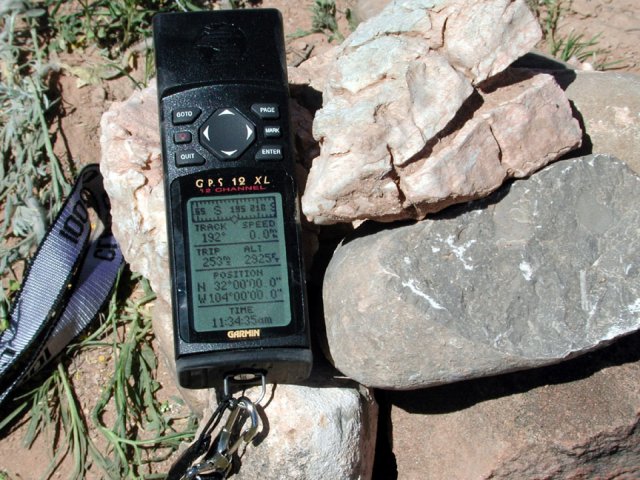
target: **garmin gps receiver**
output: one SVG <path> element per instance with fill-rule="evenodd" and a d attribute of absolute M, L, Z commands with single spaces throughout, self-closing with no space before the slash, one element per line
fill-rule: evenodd
<path fill-rule="evenodd" d="M 270 382 L 292 383 L 308 377 L 312 362 L 306 301 L 297 192 L 289 116 L 289 100 L 281 13 L 273 9 L 248 9 L 155 15 L 153 23 L 169 249 L 176 364 L 180 385 L 195 388 L 214 387 L 229 377 L 241 379 L 267 376 Z"/>

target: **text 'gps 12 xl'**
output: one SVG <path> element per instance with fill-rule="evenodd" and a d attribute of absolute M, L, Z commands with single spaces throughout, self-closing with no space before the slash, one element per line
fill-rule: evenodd
<path fill-rule="evenodd" d="M 300 234 L 299 212 L 289 118 L 289 101 L 281 15 L 271 8 L 157 15 L 153 22 L 170 258 L 176 362 L 180 385 L 193 388 L 216 386 L 229 377 L 267 376 L 269 381 L 290 383 L 306 379 L 312 366 Z"/>

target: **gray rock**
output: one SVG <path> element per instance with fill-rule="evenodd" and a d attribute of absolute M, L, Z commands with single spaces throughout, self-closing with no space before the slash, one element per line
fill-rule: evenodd
<path fill-rule="evenodd" d="M 640 321 L 640 251 L 637 240 L 640 229 L 640 179 L 623 163 L 606 156 L 593 156 L 558 162 L 525 181 L 518 181 L 487 200 L 445 212 L 437 218 L 353 239 L 337 249 L 327 271 L 323 290 L 328 348 L 336 368 L 365 385 L 387 388 L 411 389 L 554 363 L 606 344 L 638 328 Z"/>

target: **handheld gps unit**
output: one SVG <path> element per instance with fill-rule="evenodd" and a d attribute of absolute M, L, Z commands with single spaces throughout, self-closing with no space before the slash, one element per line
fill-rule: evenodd
<path fill-rule="evenodd" d="M 289 100 L 281 14 L 275 9 L 249 9 L 155 15 L 153 23 L 171 276 L 176 365 L 180 385 L 196 389 L 220 385 L 225 378 L 248 379 L 267 375 L 270 382 L 292 383 L 308 377 L 312 362 L 301 247 L 299 209 L 289 119 Z"/>

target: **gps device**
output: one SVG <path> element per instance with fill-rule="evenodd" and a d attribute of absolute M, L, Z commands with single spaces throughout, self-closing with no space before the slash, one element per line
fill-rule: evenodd
<path fill-rule="evenodd" d="M 281 14 L 275 9 L 249 9 L 155 15 L 153 23 L 171 276 L 176 365 L 180 385 L 191 388 L 219 386 L 225 378 L 247 379 L 267 376 L 270 382 L 294 383 L 308 377 L 312 363 L 301 245 L 298 200 L 289 119 L 289 100 Z"/>

